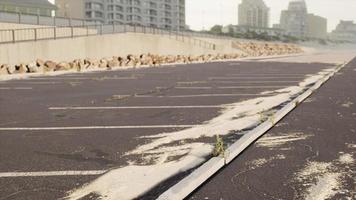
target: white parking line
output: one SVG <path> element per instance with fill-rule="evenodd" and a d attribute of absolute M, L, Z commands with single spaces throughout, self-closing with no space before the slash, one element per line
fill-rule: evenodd
<path fill-rule="evenodd" d="M 196 95 L 181 95 L 165 96 L 161 96 L 143 95 L 138 95 L 134 97 L 141 98 L 149 98 L 153 97 L 162 98 L 184 98 L 201 97 L 226 97 L 243 96 L 265 96 L 267 95 L 255 94 L 200 94 Z"/>
<path fill-rule="evenodd" d="M 227 76 L 240 76 L 244 77 L 249 76 L 298 76 L 302 77 L 306 76 L 306 74 L 294 73 L 286 73 L 282 74 L 278 73 L 242 73 L 238 74 L 227 74 Z"/>
<path fill-rule="evenodd" d="M 138 79 L 135 77 L 104 77 L 106 76 L 102 77 L 98 76 L 99 77 L 48 77 L 34 78 L 31 80 L 131 80 Z"/>
<path fill-rule="evenodd" d="M 107 172 L 106 170 L 94 170 L 92 171 L 51 171 L 45 172 L 47 171 L 39 172 L 0 172 L 0 178 L 20 177 L 39 177 L 58 176 L 82 176 L 99 175 L 103 174 Z"/>
<path fill-rule="evenodd" d="M 141 126 L 93 126 L 73 127 L 2 127 L 1 126 L 0 131 L 35 131 L 54 130 L 80 130 L 99 129 L 146 129 L 165 128 L 191 128 L 196 126 L 198 125 L 143 125 Z"/>
<path fill-rule="evenodd" d="M 213 89 L 213 87 L 175 87 L 175 89 L 195 89 L 199 90 L 206 89 Z"/>
<path fill-rule="evenodd" d="M 44 84 L 42 85 L 51 84 L 59 84 L 62 82 L 49 82 L 37 81 L 39 82 L 35 81 L 29 81 L 23 80 L 22 79 L 23 83 L 30 84 L 37 84 L 41 85 Z"/>
<path fill-rule="evenodd" d="M 0 90 L 30 90 L 34 88 L 31 87 L 0 87 Z"/>
<path fill-rule="evenodd" d="M 175 89 L 180 89 L 184 90 L 185 89 L 189 90 L 190 89 L 195 90 L 199 90 L 220 89 L 268 89 L 279 88 L 283 88 L 284 86 L 282 85 L 280 86 L 234 86 L 218 87 L 175 87 Z"/>
<path fill-rule="evenodd" d="M 198 108 L 223 108 L 228 106 L 220 105 L 207 105 L 202 106 L 196 105 L 198 106 L 135 106 L 109 107 L 50 107 L 49 110 L 103 110 L 122 109 L 178 109 L 189 108 L 193 109 Z"/>
<path fill-rule="evenodd" d="M 231 63 L 228 65 L 233 66 L 237 66 L 242 64 L 240 63 Z"/>
<path fill-rule="evenodd" d="M 222 87 L 218 87 L 218 89 L 268 89 L 281 88 L 286 87 L 282 85 L 280 86 L 230 86 Z"/>
<path fill-rule="evenodd" d="M 298 83 L 301 81 L 214 81 L 214 83 L 229 83 L 242 84 L 246 83 L 244 84 L 255 83 Z"/>
<path fill-rule="evenodd" d="M 262 77 L 264 76 L 258 77 L 240 77 L 230 76 L 228 77 L 209 77 L 209 80 L 224 80 L 229 79 L 227 80 L 234 79 L 295 79 L 297 78 L 300 79 L 304 77 L 296 77 L 292 76 L 288 77 Z"/>

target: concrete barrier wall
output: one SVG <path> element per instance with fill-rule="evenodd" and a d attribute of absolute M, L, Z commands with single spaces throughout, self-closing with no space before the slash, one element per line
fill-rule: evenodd
<path fill-rule="evenodd" d="M 149 53 L 165 55 L 193 55 L 221 53 L 221 52 L 212 50 L 188 43 L 177 41 L 166 36 L 136 33 L 126 33 L 124 34 L 113 34 L 84 37 L 71 38 L 63 39 L 16 43 L 0 44 L 0 64 L 10 64 L 27 63 L 35 60 L 39 58 L 44 60 L 63 61 L 70 61 L 76 59 L 92 58 L 99 59 L 104 57 L 121 56 L 125 56 L 128 54 L 136 54 Z"/>
<path fill-rule="evenodd" d="M 232 47 L 232 44 L 233 40 L 231 39 L 225 38 L 227 39 L 221 38 L 223 39 L 214 38 L 202 37 L 198 37 L 197 39 L 208 42 L 216 44 L 216 47 L 217 51 L 224 53 L 232 53 L 230 52 L 237 53 L 242 53 L 241 51 L 237 50 L 238 49 Z"/>
<path fill-rule="evenodd" d="M 0 30 L 18 29 L 34 28 L 38 28 L 47 27 L 49 26 L 34 25 L 24 24 L 12 23 L 0 22 Z"/>

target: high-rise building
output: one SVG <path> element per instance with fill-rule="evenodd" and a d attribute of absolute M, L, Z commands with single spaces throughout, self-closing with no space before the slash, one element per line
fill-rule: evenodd
<path fill-rule="evenodd" d="M 278 26 L 286 31 L 286 34 L 300 38 L 304 38 L 327 39 L 327 19 L 313 14 L 308 14 L 307 7 L 305 0 L 293 0 L 289 2 L 288 10 L 283 10 L 281 14 L 280 23 Z"/>
<path fill-rule="evenodd" d="M 327 37 L 327 19 L 313 14 L 308 14 L 307 17 L 307 28 L 308 32 L 307 35 L 309 38 L 322 39 L 326 39 Z"/>
<path fill-rule="evenodd" d="M 241 4 L 239 5 L 238 10 L 238 24 L 241 26 L 247 26 L 265 28 L 269 27 L 269 9 L 266 5 L 263 0 L 243 0 Z"/>
<path fill-rule="evenodd" d="M 99 21 L 110 24 L 130 24 L 155 27 L 160 28 L 174 30 L 181 30 L 185 29 L 185 0 L 56 0 L 56 4 L 58 7 L 57 16 L 76 18 L 82 18 Z"/>
<path fill-rule="evenodd" d="M 56 10 L 56 6 L 52 4 L 46 0 L 0 0 L 0 11 L 10 12 L 14 12 L 18 13 L 35 15 L 46 16 L 50 16 L 52 15 L 52 11 Z"/>
<path fill-rule="evenodd" d="M 341 41 L 356 42 L 356 23 L 355 23 L 352 21 L 345 21 L 341 20 L 334 31 L 330 34 L 330 39 L 336 40 L 337 41 Z"/>
<path fill-rule="evenodd" d="M 308 19 L 307 14 L 307 8 L 306 4 L 304 0 L 292 0 L 289 4 L 288 10 L 283 10 L 281 14 L 280 23 L 280 27 L 286 30 L 287 34 L 297 37 L 307 37 L 308 33 L 308 27 L 307 23 Z"/>

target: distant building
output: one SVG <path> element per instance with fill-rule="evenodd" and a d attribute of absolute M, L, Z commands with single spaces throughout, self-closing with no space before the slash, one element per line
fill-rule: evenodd
<path fill-rule="evenodd" d="M 313 14 L 308 14 L 307 17 L 307 37 L 311 38 L 320 39 L 326 39 L 327 37 L 327 19 Z"/>
<path fill-rule="evenodd" d="M 306 4 L 304 0 L 292 0 L 289 4 L 288 10 L 283 10 L 281 14 L 280 21 L 280 26 L 281 28 L 286 30 L 287 34 L 290 35 L 301 38 L 306 37 L 307 37 L 308 32 L 307 27 L 308 29 L 307 20 L 307 8 Z"/>
<path fill-rule="evenodd" d="M 223 27 L 222 32 L 225 33 L 239 33 L 244 34 L 250 32 L 254 32 L 258 34 L 262 34 L 264 33 L 270 36 L 278 36 L 285 35 L 285 30 L 278 28 L 261 28 L 257 27 L 247 26 L 228 25 L 228 26 Z"/>
<path fill-rule="evenodd" d="M 352 21 L 345 21 L 341 20 L 339 24 L 337 26 L 335 30 L 330 33 L 330 39 L 338 41 L 356 42 L 356 24 Z"/>
<path fill-rule="evenodd" d="M 15 12 L 24 14 L 28 14 L 46 16 L 51 16 L 53 11 L 57 9 L 57 7 L 46 0 L 0 0 L 0 11 L 9 12 Z"/>
<path fill-rule="evenodd" d="M 91 20 L 100 21 L 103 23 L 112 24 L 127 24 L 147 26 L 173 30 L 182 30 L 186 28 L 185 19 L 185 0 L 131 0 L 56 0 L 56 4 L 58 7 L 57 16 L 75 18 L 83 18 Z"/>
<path fill-rule="evenodd" d="M 238 24 L 241 26 L 247 26 L 254 27 L 265 28 L 269 27 L 269 9 L 266 5 L 263 0 L 242 0 L 242 3 L 239 5 L 238 10 Z"/>

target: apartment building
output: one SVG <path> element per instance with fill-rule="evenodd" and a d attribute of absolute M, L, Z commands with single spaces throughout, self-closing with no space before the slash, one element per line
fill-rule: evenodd
<path fill-rule="evenodd" d="M 14 12 L 18 13 L 35 15 L 46 16 L 51 16 L 53 11 L 57 9 L 55 5 L 51 4 L 48 0 L 0 0 L 0 11 L 7 12 Z"/>
<path fill-rule="evenodd" d="M 337 41 L 341 41 L 352 42 L 356 43 L 356 23 L 355 23 L 352 21 L 345 21 L 341 20 L 339 24 L 337 25 L 336 29 L 331 32 L 333 33 L 330 33 L 330 39 Z"/>
<path fill-rule="evenodd" d="M 289 2 L 288 10 L 283 10 L 281 14 L 280 22 L 280 26 L 281 28 L 286 30 L 288 34 L 300 38 L 307 37 L 308 32 L 307 27 L 308 29 L 307 20 L 307 8 L 306 4 L 304 0 L 293 0 Z"/>
<path fill-rule="evenodd" d="M 243 0 L 241 4 L 239 5 L 238 10 L 238 24 L 241 26 L 257 27 L 262 28 L 268 28 L 269 26 L 269 8 L 268 8 L 263 0 Z"/>
<path fill-rule="evenodd" d="M 307 27 L 308 33 L 309 34 L 307 34 L 309 38 L 322 39 L 326 39 L 327 37 L 327 19 L 313 14 L 308 14 L 307 17 L 307 23 L 308 29 Z"/>
<path fill-rule="evenodd" d="M 74 0 L 56 0 L 56 4 L 58 8 L 56 15 L 61 17 L 82 18 L 100 21 L 106 24 L 127 24 L 147 26 L 173 30 L 181 30 L 185 29 L 185 0 Z"/>
<path fill-rule="evenodd" d="M 291 0 L 287 10 L 283 10 L 281 14 L 280 23 L 277 27 L 284 29 L 287 35 L 296 36 L 294 37 L 302 38 L 327 39 L 327 19 L 323 17 L 312 14 L 307 12 L 307 6 L 304 0 Z"/>

